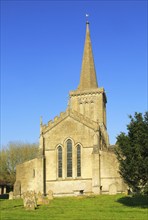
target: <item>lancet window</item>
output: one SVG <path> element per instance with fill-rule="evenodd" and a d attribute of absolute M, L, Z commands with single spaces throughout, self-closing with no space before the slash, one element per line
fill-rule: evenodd
<path fill-rule="evenodd" d="M 81 147 L 79 144 L 77 147 L 77 177 L 80 177 L 81 175 Z"/>
<path fill-rule="evenodd" d="M 69 138 L 67 141 L 67 177 L 72 177 L 72 142 Z"/>
<path fill-rule="evenodd" d="M 58 148 L 58 177 L 61 178 L 62 178 L 62 148 L 60 145 Z"/>

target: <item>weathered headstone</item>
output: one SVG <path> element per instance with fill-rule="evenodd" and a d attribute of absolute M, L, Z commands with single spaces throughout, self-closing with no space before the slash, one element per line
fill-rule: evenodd
<path fill-rule="evenodd" d="M 48 198 L 43 196 L 42 200 L 42 204 L 45 205 L 49 204 L 49 199 Z"/>
<path fill-rule="evenodd" d="M 38 192 L 37 197 L 37 203 L 38 205 L 42 204 L 42 196 L 41 192 Z"/>
<path fill-rule="evenodd" d="M 26 210 L 35 210 L 35 205 L 33 201 L 28 199 L 26 202 L 26 207 L 25 205 Z"/>
<path fill-rule="evenodd" d="M 40 205 L 45 204 L 45 205 L 49 204 L 49 200 L 48 197 L 45 196 L 41 194 L 41 193 L 40 191 L 37 195 L 37 204 Z"/>
<path fill-rule="evenodd" d="M 115 183 L 111 184 L 110 183 L 109 189 L 109 193 L 110 195 L 114 195 L 117 194 L 117 184 Z"/>
<path fill-rule="evenodd" d="M 23 194 L 24 208 L 25 206 L 26 210 L 34 210 L 37 206 L 37 200 L 35 192 L 31 191 L 29 192 L 28 190 L 27 192 Z"/>
<path fill-rule="evenodd" d="M 37 203 L 38 205 L 49 204 L 49 201 L 47 197 L 42 196 L 40 199 L 39 197 Z"/>
<path fill-rule="evenodd" d="M 12 190 L 10 193 L 9 191 L 9 200 L 12 200 L 14 197 Z"/>
<path fill-rule="evenodd" d="M 47 194 L 47 198 L 50 200 L 53 200 L 53 191 L 51 190 L 49 190 Z"/>

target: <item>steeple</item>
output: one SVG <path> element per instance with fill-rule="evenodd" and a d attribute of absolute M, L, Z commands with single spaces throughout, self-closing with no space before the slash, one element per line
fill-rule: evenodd
<path fill-rule="evenodd" d="M 95 69 L 91 44 L 89 28 L 89 23 L 87 20 L 86 25 L 86 34 L 82 64 L 80 83 L 76 91 L 70 91 L 70 106 L 69 104 L 70 109 L 75 111 L 79 113 L 85 117 L 100 124 L 100 125 L 104 126 L 104 129 L 106 129 L 106 105 L 107 101 L 104 88 L 102 88 L 98 87 Z"/>
<path fill-rule="evenodd" d="M 98 88 L 98 86 L 97 81 L 95 68 L 93 56 L 91 43 L 89 27 L 89 23 L 87 20 L 86 25 L 86 35 L 84 49 L 82 64 L 80 80 L 80 83 L 78 87 L 78 90 L 86 90 Z"/>

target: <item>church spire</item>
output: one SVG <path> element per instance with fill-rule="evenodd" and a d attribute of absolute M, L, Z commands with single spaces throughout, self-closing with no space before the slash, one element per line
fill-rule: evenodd
<path fill-rule="evenodd" d="M 98 86 L 97 81 L 95 68 L 93 56 L 91 43 L 89 27 L 89 23 L 87 20 L 86 25 L 86 35 L 84 49 L 82 64 L 80 80 L 80 83 L 78 87 L 79 90 L 93 89 L 98 88 Z"/>

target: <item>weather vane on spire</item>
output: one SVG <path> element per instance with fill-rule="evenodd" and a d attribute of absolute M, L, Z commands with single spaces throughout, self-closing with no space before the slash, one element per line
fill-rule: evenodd
<path fill-rule="evenodd" d="M 88 19 L 89 15 L 90 14 L 86 14 L 86 23 L 89 23 Z"/>

